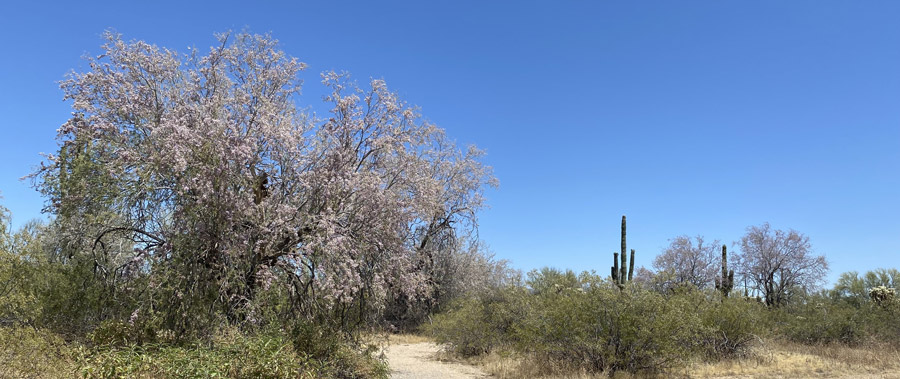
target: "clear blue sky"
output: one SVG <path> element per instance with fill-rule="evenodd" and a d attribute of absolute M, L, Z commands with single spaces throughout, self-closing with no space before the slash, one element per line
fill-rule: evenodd
<path fill-rule="evenodd" d="M 38 216 L 43 200 L 20 178 L 40 162 L 39 153 L 55 151 L 54 132 L 71 112 L 56 84 L 69 69 L 84 71 L 83 53 L 97 54 L 104 29 L 181 51 L 190 46 L 206 48 L 213 43 L 212 33 L 231 29 L 273 33 L 287 52 L 308 63 L 304 102 L 319 106 L 318 72 L 329 69 L 349 70 L 360 80 L 378 76 L 461 143 L 474 143 L 485 149 L 502 186 L 488 193 L 491 208 L 481 215 L 481 235 L 499 257 L 513 261 L 515 267 L 529 269 L 546 265 L 608 272 L 612 252 L 617 250 L 620 215 L 629 217 L 629 242 L 638 252 L 637 264 L 647 266 L 672 236 L 700 234 L 728 242 L 738 240 L 746 227 L 769 221 L 775 228 L 794 228 L 810 236 L 816 253 L 824 254 L 832 265 L 831 281 L 842 271 L 900 266 L 900 1 L 710 1 L 549 1 L 545 2 L 429 1 L 390 2 L 218 1 L 201 5 L 191 1 L 47 2 L 7 1 L 0 4 L 0 129 L 0 202 L 12 210 L 16 225 Z"/>

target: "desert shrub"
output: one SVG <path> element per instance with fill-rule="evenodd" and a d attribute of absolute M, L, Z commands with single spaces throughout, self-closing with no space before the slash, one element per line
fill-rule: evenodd
<path fill-rule="evenodd" d="M 865 332 L 868 338 L 876 341 L 889 343 L 900 348 L 900 301 L 895 300 L 891 302 L 878 304 L 874 303 L 866 304 L 859 308 L 861 322 L 865 327 Z"/>
<path fill-rule="evenodd" d="M 509 287 L 504 289 L 499 289 L 479 297 L 471 297 L 457 300 L 448 311 L 434 316 L 431 323 L 423 325 L 422 329 L 427 334 L 434 336 L 438 342 L 447 344 L 452 351 L 463 356 L 472 356 L 487 353 L 502 347 L 508 347 L 514 343 L 514 330 L 528 311 L 528 294 L 523 288 Z"/>
<path fill-rule="evenodd" d="M 0 248 L 0 325 L 9 326 L 27 324 L 32 324 L 41 312 L 39 299 L 29 285 L 34 269 L 20 256 Z"/>
<path fill-rule="evenodd" d="M 771 311 L 779 329 L 777 333 L 793 341 L 808 344 L 835 343 L 841 343 L 849 345 L 857 345 L 865 336 L 865 325 L 858 309 L 845 302 L 833 301 L 821 296 L 811 296 L 803 302 L 799 302 L 783 309 Z"/>
<path fill-rule="evenodd" d="M 66 342 L 61 336 L 46 329 L 36 329 L 29 327 L 0 327 L 0 378 L 57 378 L 70 377 L 103 378 L 137 377 L 168 378 L 228 377 L 235 378 L 385 378 L 388 372 L 387 365 L 376 357 L 373 348 L 358 348 L 349 343 L 341 343 L 326 355 L 315 357 L 305 352 L 295 349 L 288 333 L 274 330 L 258 334 L 246 334 L 233 329 L 222 331 L 208 341 L 187 344 L 153 343 L 134 344 L 127 342 L 133 332 L 132 325 L 108 322 L 92 334 L 94 340 L 105 344 L 82 345 L 76 341 Z"/>
<path fill-rule="evenodd" d="M 36 222 L 29 222 L 17 232 L 12 232 L 8 226 L 10 219 L 4 208 L 0 205 L 0 325 L 9 326 L 30 325 L 35 327 L 42 312 L 41 290 L 42 262 L 35 253 L 38 249 L 41 225 Z"/>
<path fill-rule="evenodd" d="M 74 370 L 73 351 L 60 336 L 48 330 L 29 327 L 13 326 L 15 327 L 0 327 L 0 378 L 57 378 L 72 377 Z"/>
<path fill-rule="evenodd" d="M 657 293 L 634 287 L 622 291 L 606 283 L 595 282 L 582 289 L 567 289 L 557 292 L 536 296 L 534 310 L 519 330 L 522 349 L 570 368 L 594 372 L 603 371 L 660 371 L 675 364 L 691 352 L 683 346 L 696 338 L 700 325 L 698 317 L 676 303 L 668 301 Z"/>
<path fill-rule="evenodd" d="M 553 270 L 531 272 L 528 282 L 532 289 L 510 288 L 491 297 L 470 298 L 460 302 L 450 311 L 436 316 L 430 330 L 440 342 L 448 343 L 453 351 L 464 356 L 478 355 L 500 349 L 514 350 L 546 363 L 548 370 L 606 371 L 657 372 L 674 365 L 692 353 L 703 326 L 694 306 L 685 301 L 671 301 L 657 293 L 632 286 L 621 290 L 595 274 L 585 273 L 578 276 Z"/>
<path fill-rule="evenodd" d="M 698 306 L 704 329 L 700 347 L 707 358 L 717 359 L 730 358 L 745 356 L 749 353 L 751 344 L 758 339 L 761 334 L 766 332 L 769 318 L 767 314 L 768 310 L 761 304 L 752 299 L 744 298 L 721 298 L 715 297 Z"/>
<path fill-rule="evenodd" d="M 552 292 L 557 292 L 563 289 L 573 289 L 582 288 L 584 276 L 580 277 L 570 270 L 563 271 L 552 268 L 545 267 L 539 270 L 533 270 L 528 273 L 525 283 L 531 290 L 534 294 L 542 294 Z"/>
<path fill-rule="evenodd" d="M 269 333 L 257 335 L 246 335 L 232 331 L 221 334 L 207 344 L 175 345 L 163 345 L 151 344 L 109 347 L 99 347 L 92 350 L 83 349 L 75 357 L 78 375 L 92 378 L 143 377 L 193 378 L 198 377 L 265 378 L 310 378 L 325 377 L 348 378 L 373 378 L 386 377 L 387 370 L 382 363 L 373 357 L 371 351 L 357 351 L 345 345 L 328 357 L 317 359 L 295 349 L 289 338 L 284 334 Z"/>
<path fill-rule="evenodd" d="M 345 342 L 338 333 L 332 331 L 319 325 L 307 322 L 298 322 L 292 328 L 290 333 L 292 342 L 295 349 L 315 358 L 326 358 L 335 355 L 340 350 L 341 346 Z"/>
<path fill-rule="evenodd" d="M 861 306 L 872 299 L 872 290 L 879 287 L 883 288 L 875 292 L 881 296 L 893 296 L 888 294 L 891 289 L 895 289 L 900 282 L 900 271 L 893 268 L 880 268 L 861 274 L 854 271 L 842 273 L 829 294 L 832 298 L 839 299 L 849 302 L 856 306 Z"/>
<path fill-rule="evenodd" d="M 94 345 L 101 346 L 124 346 L 134 344 L 136 339 L 134 327 L 123 321 L 115 320 L 108 320 L 100 324 L 93 332 L 87 335 L 89 339 Z"/>

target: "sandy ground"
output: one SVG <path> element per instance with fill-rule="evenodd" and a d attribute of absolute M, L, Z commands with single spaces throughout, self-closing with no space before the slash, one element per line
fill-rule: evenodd
<path fill-rule="evenodd" d="M 438 378 L 457 379 L 484 378 L 489 376 L 475 367 L 457 363 L 437 361 L 434 357 L 441 347 L 433 343 L 427 342 L 419 342 L 417 343 L 399 343 L 390 345 L 385 353 L 389 365 L 392 371 L 391 378 L 398 379 Z"/>

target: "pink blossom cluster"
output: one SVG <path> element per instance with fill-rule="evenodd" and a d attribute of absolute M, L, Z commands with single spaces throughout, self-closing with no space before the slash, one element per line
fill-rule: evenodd
<path fill-rule="evenodd" d="M 381 80 L 372 80 L 367 88 L 358 87 L 345 73 L 326 72 L 321 82 L 332 90 L 325 100 L 332 108 L 324 119 L 309 113 L 299 102 L 301 83 L 298 76 L 307 66 L 282 52 L 270 35 L 218 34 L 218 43 L 204 55 L 194 49 L 185 55 L 139 41 L 126 42 L 117 34 L 107 33 L 102 55 L 89 59 L 90 71 L 72 74 L 60 85 L 74 109 L 72 118 L 59 128 L 60 153 L 49 157 L 35 176 L 61 222 L 86 222 L 70 215 L 97 212 L 98 207 L 111 215 L 96 229 L 98 242 L 111 230 L 126 231 L 134 245 L 134 267 L 154 268 L 188 256 L 218 270 L 233 270 L 241 278 L 222 287 L 246 286 L 265 288 L 280 283 L 303 296 L 315 296 L 333 305 L 351 302 L 365 295 L 374 305 L 396 292 L 413 299 L 430 294 L 426 273 L 419 268 L 430 238 L 450 228 L 476 228 L 476 214 L 484 205 L 483 188 L 497 184 L 489 167 L 481 162 L 483 152 L 472 146 L 462 151 L 438 127 L 423 120 L 417 109 L 400 100 Z"/>

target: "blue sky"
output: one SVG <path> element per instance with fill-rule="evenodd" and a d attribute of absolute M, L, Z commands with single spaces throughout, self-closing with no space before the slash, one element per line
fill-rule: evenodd
<path fill-rule="evenodd" d="M 481 214 L 481 236 L 497 255 L 523 269 L 550 266 L 607 272 L 613 251 L 617 250 L 620 216 L 629 218 L 629 245 L 638 251 L 637 265 L 647 265 L 677 234 L 700 235 L 729 242 L 738 240 L 748 226 L 769 222 L 776 228 L 793 228 L 809 235 L 815 251 L 826 256 L 832 266 L 831 281 L 844 271 L 900 266 L 900 1 L 623 1 L 487 2 L 481 1 L 401 2 L 291 1 L 229 2 L 64 2 L 40 4 L 4 1 L 0 7 L 0 114 L 0 203 L 13 210 L 15 225 L 40 215 L 42 198 L 20 179 L 41 161 L 38 153 L 55 151 L 54 132 L 71 112 L 56 84 L 68 70 L 85 71 L 81 55 L 98 53 L 102 32 L 107 29 L 180 51 L 213 44 L 213 33 L 231 29 L 273 33 L 287 52 L 307 63 L 304 103 L 319 107 L 321 95 L 318 73 L 329 69 L 348 70 L 358 79 L 381 78 L 462 144 L 474 143 L 486 150 L 502 186 L 488 193 L 491 208 Z"/>

